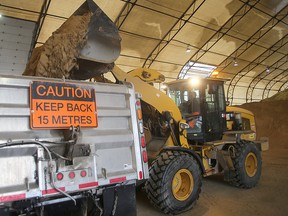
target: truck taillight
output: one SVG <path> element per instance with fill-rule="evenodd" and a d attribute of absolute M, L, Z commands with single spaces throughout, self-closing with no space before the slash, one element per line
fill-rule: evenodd
<path fill-rule="evenodd" d="M 137 113 L 139 121 L 140 120 L 142 120 L 142 114 L 141 109 L 137 109 Z"/>
<path fill-rule="evenodd" d="M 72 179 L 76 178 L 75 177 L 75 173 L 74 172 L 70 172 L 69 174 L 69 178 Z"/>
<path fill-rule="evenodd" d="M 145 138 L 143 135 L 141 138 L 141 147 L 144 148 L 146 147 Z"/>
<path fill-rule="evenodd" d="M 147 153 L 148 152 L 144 151 L 142 152 L 143 158 L 144 163 L 147 163 L 148 162 Z"/>
<path fill-rule="evenodd" d="M 81 178 L 82 177 L 86 177 L 87 176 L 87 172 L 84 170 L 83 169 L 80 173 Z"/>
<path fill-rule="evenodd" d="M 58 173 L 57 176 L 57 180 L 61 181 L 63 178 L 64 177 L 62 173 Z"/>
<path fill-rule="evenodd" d="M 143 179 L 143 172 L 141 171 L 139 171 L 139 178 L 140 180 Z"/>

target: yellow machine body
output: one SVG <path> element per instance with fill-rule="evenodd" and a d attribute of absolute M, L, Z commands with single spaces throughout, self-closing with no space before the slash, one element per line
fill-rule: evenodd
<path fill-rule="evenodd" d="M 198 145 L 188 144 L 186 131 L 180 128 L 178 123 L 179 131 L 179 138 L 181 147 L 193 150 L 201 156 L 203 165 L 205 170 L 204 176 L 212 175 L 223 171 L 216 168 L 211 169 L 211 159 L 217 160 L 217 151 L 221 151 L 224 145 L 236 143 L 235 132 L 239 138 L 251 141 L 256 141 L 256 131 L 255 118 L 252 112 L 242 108 L 233 106 L 227 106 L 226 111 L 231 117 L 232 113 L 234 117 L 240 118 L 241 128 L 240 127 L 236 133 L 234 127 L 235 121 L 226 117 L 227 123 L 227 132 L 224 132 L 222 140 L 218 140 L 205 143 L 202 145 Z M 128 73 L 125 72 L 115 65 L 111 72 L 117 80 L 134 83 L 133 84 L 137 92 L 141 93 L 143 101 L 152 106 L 160 113 L 166 111 L 170 112 L 175 122 L 180 123 L 180 122 L 185 123 L 186 121 L 182 116 L 178 106 L 176 104 L 170 97 L 151 85 L 151 83 L 159 83 L 164 77 L 157 71 L 150 69 L 142 68 L 136 69 Z M 172 136 L 170 135 L 163 145 L 159 145 L 155 148 L 158 150 L 165 146 L 176 146 Z M 149 133 L 145 133 L 147 141 L 151 140 L 151 136 Z M 153 159 L 157 156 L 158 151 L 154 150 Z M 226 163 L 233 165 L 231 160 L 227 159 Z M 176 81 L 172 83 L 184 83 L 183 80 Z M 267 149 L 259 147 L 263 150 Z"/>
<path fill-rule="evenodd" d="M 227 113 L 230 113 L 239 114 L 241 118 L 242 124 L 242 130 L 245 131 L 251 131 L 251 133 L 246 133 L 241 135 L 241 139 L 249 140 L 251 141 L 255 141 L 256 139 L 256 129 L 255 118 L 254 114 L 250 111 L 239 107 L 233 106 L 227 106 L 226 109 Z M 227 119 L 227 130 L 233 130 L 233 121 Z"/>

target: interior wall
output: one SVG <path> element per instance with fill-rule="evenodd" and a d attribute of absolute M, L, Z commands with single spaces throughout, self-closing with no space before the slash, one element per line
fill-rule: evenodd
<path fill-rule="evenodd" d="M 25 69 L 27 61 L 29 56 L 35 24 L 34 22 L 2 16 L 0 20 L 0 30 L 1 28 L 0 37 L 0 74 L 9 75 L 21 75 Z"/>

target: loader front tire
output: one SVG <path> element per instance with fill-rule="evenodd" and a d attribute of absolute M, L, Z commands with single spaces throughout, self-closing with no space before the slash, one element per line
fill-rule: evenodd
<path fill-rule="evenodd" d="M 237 187 L 244 188 L 250 188 L 255 187 L 259 180 L 261 176 L 262 166 L 261 152 L 260 151 L 254 143 L 249 141 L 241 140 L 240 142 L 235 145 L 235 156 L 236 157 L 232 158 L 235 170 L 232 173 L 233 178 L 231 179 L 230 183 L 235 186 Z"/>
<path fill-rule="evenodd" d="M 166 214 L 179 214 L 188 210 L 192 208 L 196 202 L 199 197 L 201 191 L 202 179 L 201 173 L 199 165 L 195 159 L 190 155 L 184 152 L 174 151 L 166 151 L 161 153 L 152 164 L 149 170 L 150 177 L 147 181 L 145 187 L 146 192 L 148 198 L 152 204 Z"/>

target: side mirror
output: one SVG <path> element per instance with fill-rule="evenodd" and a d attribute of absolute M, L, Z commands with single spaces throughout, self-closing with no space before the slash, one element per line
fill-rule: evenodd
<path fill-rule="evenodd" d="M 183 130 L 184 130 L 189 128 L 189 125 L 187 123 L 181 122 L 180 121 L 179 127 Z"/>

